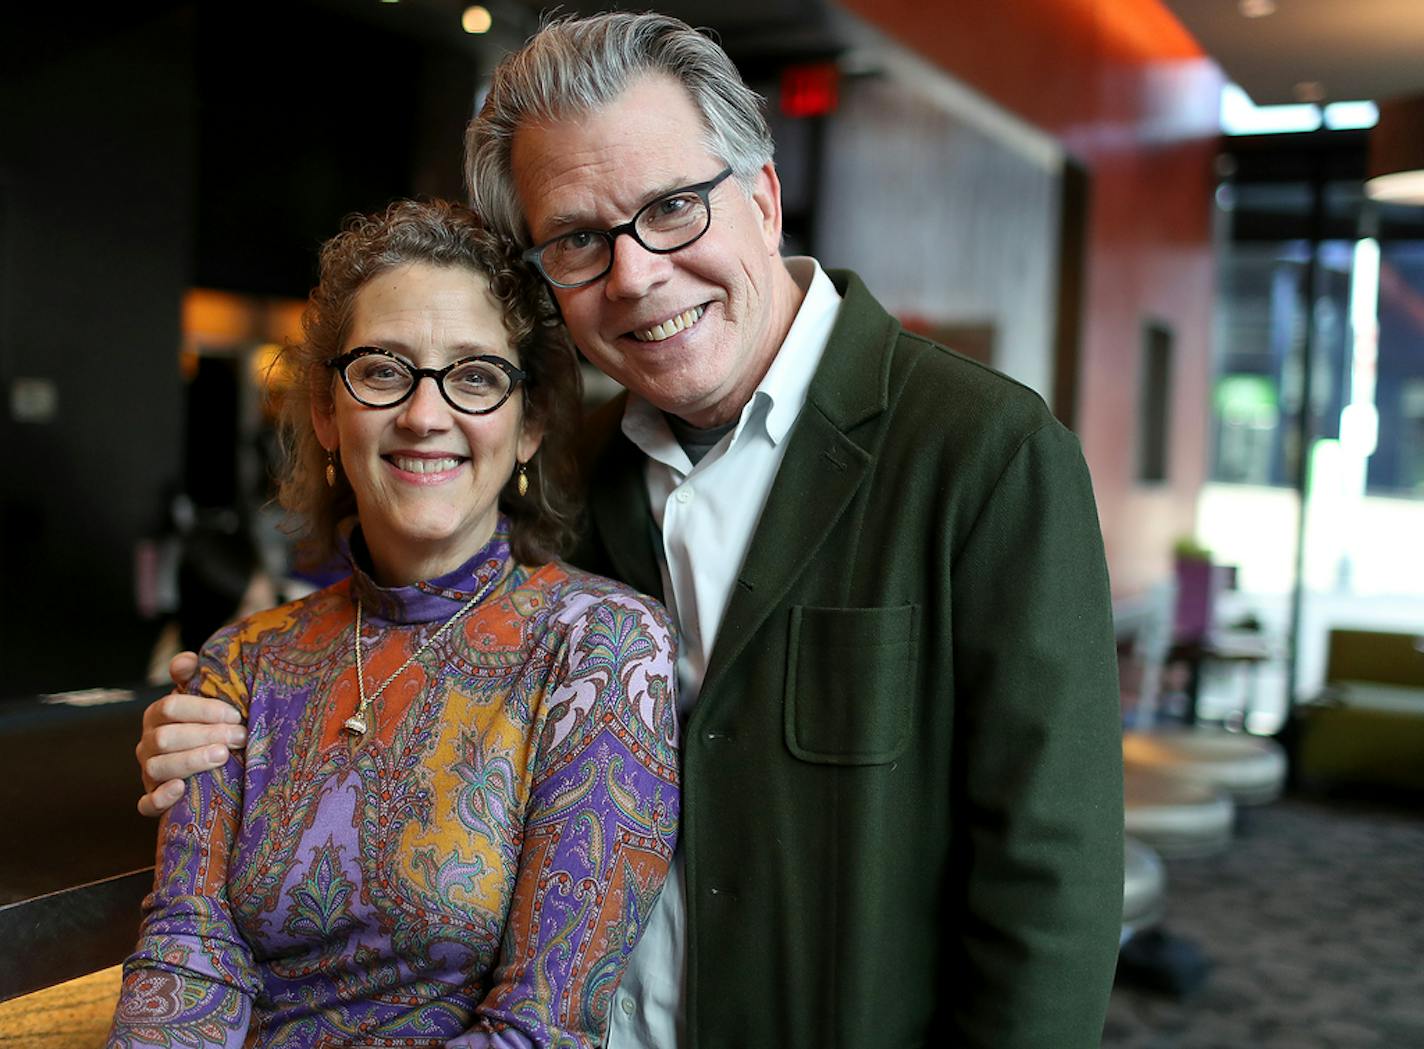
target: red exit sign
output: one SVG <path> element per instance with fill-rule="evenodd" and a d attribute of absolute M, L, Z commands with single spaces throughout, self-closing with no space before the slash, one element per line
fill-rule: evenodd
<path fill-rule="evenodd" d="M 838 100 L 839 69 L 831 61 L 785 67 L 781 77 L 780 106 L 786 116 L 797 118 L 827 115 L 836 109 Z"/>

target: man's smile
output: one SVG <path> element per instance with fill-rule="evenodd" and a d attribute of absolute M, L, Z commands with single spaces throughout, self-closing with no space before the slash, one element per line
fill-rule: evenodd
<path fill-rule="evenodd" d="M 634 330 L 630 333 L 637 340 L 643 342 L 655 342 L 662 341 L 694 325 L 705 313 L 706 305 L 704 304 L 692 308 L 647 328 Z"/>

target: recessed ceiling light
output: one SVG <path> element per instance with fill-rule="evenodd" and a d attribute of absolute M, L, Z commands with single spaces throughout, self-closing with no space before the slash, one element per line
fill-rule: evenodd
<path fill-rule="evenodd" d="M 1239 0 L 1238 5 L 1239 14 L 1247 18 L 1259 18 L 1266 17 L 1275 13 L 1277 9 L 1276 0 Z"/>
<path fill-rule="evenodd" d="M 472 34 L 482 34 L 488 31 L 492 25 L 492 14 L 483 6 L 475 5 L 465 9 L 462 16 L 461 23 L 465 32 Z"/>

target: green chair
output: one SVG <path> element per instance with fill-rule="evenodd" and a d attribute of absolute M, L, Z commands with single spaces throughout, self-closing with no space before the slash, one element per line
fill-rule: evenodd
<path fill-rule="evenodd" d="M 1424 793 L 1424 636 L 1401 632 L 1338 628 L 1329 634 L 1325 691 L 1318 698 L 1297 708 L 1297 770 L 1302 783 L 1311 786 L 1359 786 L 1396 789 Z"/>

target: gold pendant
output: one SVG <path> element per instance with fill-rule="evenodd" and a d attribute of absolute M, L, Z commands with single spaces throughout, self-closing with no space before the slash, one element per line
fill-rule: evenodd
<path fill-rule="evenodd" d="M 367 722 L 358 714 L 346 719 L 343 726 L 346 731 L 358 736 L 364 735 L 367 730 Z"/>

